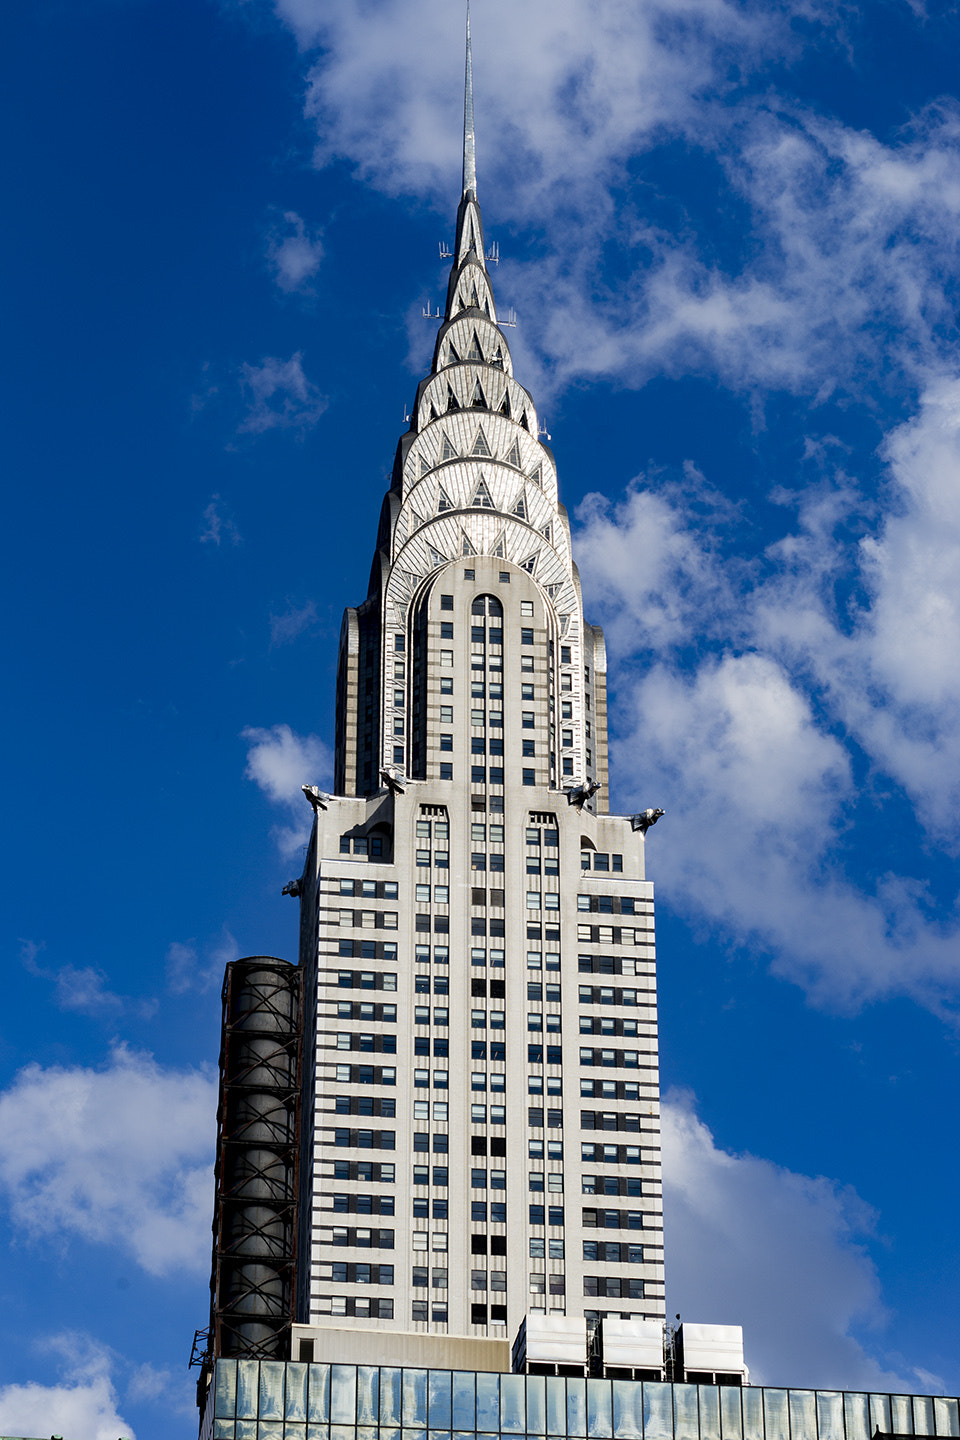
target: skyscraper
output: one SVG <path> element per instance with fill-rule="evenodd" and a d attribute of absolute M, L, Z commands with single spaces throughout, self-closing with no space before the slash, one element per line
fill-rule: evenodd
<path fill-rule="evenodd" d="M 300 890 L 304 996 L 304 1093 L 297 1313 L 301 1325 L 339 1330 L 420 1332 L 501 1341 L 512 1339 L 525 1315 L 610 1316 L 660 1322 L 664 1315 L 653 896 L 644 868 L 646 817 L 608 815 L 606 657 L 602 631 L 585 621 L 567 517 L 533 398 L 515 378 L 505 326 L 498 319 L 477 192 L 468 17 L 462 190 L 447 295 L 430 372 L 419 385 L 381 512 L 367 598 L 343 616 L 338 671 L 334 797 L 315 796 L 316 822 Z"/>
<path fill-rule="evenodd" d="M 303 875 L 285 888 L 301 898 L 300 965 L 258 956 L 229 964 L 225 983 L 211 1335 L 200 1355 L 201 1440 L 585 1440 L 894 1440 L 915 1436 L 960 1436 L 960 1401 L 937 1397 L 748 1387 L 739 1325 L 664 1325 L 653 894 L 644 872 L 645 833 L 662 812 L 607 814 L 606 662 L 602 632 L 584 621 L 567 520 L 532 398 L 513 377 L 509 346 L 495 307 L 477 195 L 468 19 L 463 183 L 447 298 L 429 375 L 421 382 L 381 513 L 367 600 L 344 614 L 338 669 L 335 794 L 304 786 L 316 818 Z"/>

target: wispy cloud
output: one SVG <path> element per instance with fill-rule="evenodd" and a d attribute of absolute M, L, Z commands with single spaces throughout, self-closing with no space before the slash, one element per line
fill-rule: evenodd
<path fill-rule="evenodd" d="M 239 432 L 258 435 L 272 429 L 290 429 L 302 432 L 312 427 L 327 408 L 328 401 L 304 373 L 301 352 L 297 352 L 286 361 L 273 357 L 265 357 L 259 365 L 244 364 L 241 368 L 241 384 L 247 404 L 247 414 L 238 427 Z"/>
<path fill-rule="evenodd" d="M 171 994 L 180 995 L 191 992 L 206 993 L 221 984 L 225 965 L 239 957 L 239 949 L 235 938 L 224 925 L 220 936 L 200 948 L 193 938 L 186 942 L 171 942 L 166 953 L 166 970 L 167 988 Z"/>
<path fill-rule="evenodd" d="M 45 951 L 45 944 L 21 940 L 21 961 L 25 968 L 36 977 L 52 983 L 56 1002 L 60 1009 L 85 1014 L 94 1018 L 107 1018 L 124 1014 L 135 1014 L 143 1018 L 149 1018 L 156 1012 L 157 1002 L 153 999 L 135 999 L 110 990 L 106 972 L 92 966 L 75 966 L 69 963 L 59 966 L 45 966 L 40 963 L 39 956 Z"/>
<path fill-rule="evenodd" d="M 214 494 L 203 511 L 199 537 L 200 542 L 219 548 L 223 545 L 234 547 L 242 543 L 242 538 L 228 507 L 219 494 Z"/>
<path fill-rule="evenodd" d="M 255 782 L 273 803 L 285 807 L 292 822 L 289 826 L 275 828 L 274 835 L 280 850 L 285 856 L 292 856 L 309 838 L 312 817 L 301 790 L 303 784 L 329 785 L 332 776 L 333 758 L 327 745 L 316 735 L 299 736 L 286 723 L 267 728 L 247 727 L 241 737 L 251 742 L 247 755 L 246 777 Z"/>
<path fill-rule="evenodd" d="M 286 293 L 309 293 L 312 288 L 310 284 L 320 267 L 324 251 L 319 232 L 310 233 L 301 215 L 289 210 L 283 216 L 282 224 L 275 226 L 269 239 L 267 257 L 277 285 Z"/>
<path fill-rule="evenodd" d="M 271 642 L 272 646 L 279 646 L 293 642 L 298 637 L 314 628 L 317 622 L 317 608 L 314 600 L 308 600 L 300 607 L 290 603 L 284 612 L 270 615 Z"/>
<path fill-rule="evenodd" d="M 950 908 L 936 916 L 919 876 L 908 867 L 866 883 L 849 876 L 843 856 L 858 836 L 869 854 L 875 826 L 903 824 L 903 790 L 932 846 L 951 854 L 960 843 L 960 614 L 954 581 L 960 559 L 960 383 L 936 382 L 913 420 L 893 429 L 885 448 L 889 464 L 887 510 L 868 507 L 855 478 L 839 469 L 833 481 L 783 499 L 787 524 L 778 539 L 751 555 L 731 511 L 705 508 L 703 483 L 649 477 L 615 505 L 593 496 L 582 507 L 578 550 L 588 598 L 596 597 L 621 664 L 617 680 L 622 729 L 615 749 L 622 773 L 643 775 L 631 799 L 668 805 L 671 823 L 655 836 L 657 874 L 675 905 L 771 952 L 774 968 L 824 1004 L 849 1009 L 881 996 L 904 992 L 945 1016 L 960 1008 L 959 928 Z M 871 521 L 867 538 L 851 542 L 846 524 L 852 508 Z M 865 754 L 874 774 L 867 788 L 855 777 Z M 839 582 L 861 602 L 836 602 Z"/>
<path fill-rule="evenodd" d="M 752 1383 L 820 1388 L 909 1391 L 917 1386 L 917 1372 L 897 1373 L 882 1358 L 882 1330 L 887 1318 L 876 1270 L 867 1248 L 875 1233 L 876 1216 L 853 1190 L 826 1178 L 801 1175 L 753 1155 L 734 1155 L 721 1148 L 697 1114 L 693 1096 L 674 1092 L 666 1097 L 663 1108 L 664 1211 L 669 1312 L 699 1323 L 741 1323 Z"/>
<path fill-rule="evenodd" d="M 209 1263 L 209 1234 L 217 1079 L 211 1071 L 179 1070 L 159 1065 L 152 1056 L 118 1047 L 101 1068 L 28 1065 L 0 1095 L 0 1184 L 6 1193 L 13 1228 L 33 1240 L 58 1243 L 78 1236 L 93 1243 L 113 1246 L 131 1255 L 146 1272 L 159 1277 L 184 1271 L 201 1276 Z"/>
<path fill-rule="evenodd" d="M 5 1431 L 24 1435 L 58 1433 L 69 1436 L 83 1436 L 93 1440 L 117 1440 L 118 1434 L 134 1438 L 134 1431 L 118 1411 L 119 1402 L 113 1378 L 118 1359 L 108 1348 L 87 1335 L 74 1331 L 50 1337 L 36 1348 L 61 1357 L 59 1382 L 50 1385 L 33 1382 L 0 1386 L 0 1410 Z"/>

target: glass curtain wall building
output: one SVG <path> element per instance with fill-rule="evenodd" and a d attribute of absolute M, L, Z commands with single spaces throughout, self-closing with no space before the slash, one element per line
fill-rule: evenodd
<path fill-rule="evenodd" d="M 499 1436 L 572 1437 L 625 1440 L 871 1440 L 875 1436 L 960 1436 L 956 1398 L 754 1387 L 733 1387 L 565 1378 L 366 1366 L 219 1361 L 215 1391 L 208 1409 L 202 1440 L 496 1440 Z"/>

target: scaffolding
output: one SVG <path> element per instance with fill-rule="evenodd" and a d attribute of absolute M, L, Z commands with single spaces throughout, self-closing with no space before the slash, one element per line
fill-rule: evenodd
<path fill-rule="evenodd" d="M 300 1102 L 302 971 L 282 960 L 258 955 L 228 963 L 224 979 L 218 1127 L 209 1356 L 270 1360 L 288 1360 L 295 1290 Z"/>

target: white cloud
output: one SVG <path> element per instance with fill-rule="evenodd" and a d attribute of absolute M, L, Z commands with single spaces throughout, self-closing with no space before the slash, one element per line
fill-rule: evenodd
<path fill-rule="evenodd" d="M 135 1432 L 118 1411 L 119 1402 L 112 1379 L 115 1358 L 108 1349 L 87 1336 L 71 1332 L 52 1337 L 43 1348 L 61 1355 L 63 1374 L 60 1384 L 47 1385 L 33 1382 L 0 1386 L 0 1413 L 5 1431 L 26 1436 L 57 1433 L 69 1436 L 82 1436 L 84 1440 L 117 1440 L 118 1434 L 135 1440 Z"/>
<path fill-rule="evenodd" d="M 219 494 L 214 494 L 204 510 L 202 517 L 202 525 L 199 535 L 200 542 L 220 548 L 224 544 L 235 547 L 241 543 L 241 537 L 238 529 L 225 504 Z"/>
<path fill-rule="evenodd" d="M 131 1011 L 143 1018 L 150 1018 L 156 1011 L 156 1000 L 134 1000 L 108 989 L 108 978 L 104 972 L 92 966 L 75 966 L 69 963 L 55 968 L 44 968 L 36 958 L 45 950 L 45 944 L 21 940 L 21 961 L 30 974 L 53 983 L 56 1002 L 60 1009 L 88 1015 L 95 1018 L 104 1018 Z"/>
<path fill-rule="evenodd" d="M 531 0 L 522 6 L 491 0 L 474 27 L 481 189 L 506 223 L 536 226 L 543 236 L 529 265 L 504 264 L 503 289 L 524 321 L 516 339 L 524 378 L 542 400 L 577 378 L 604 376 L 640 386 L 653 374 L 709 373 L 736 387 L 818 391 L 823 382 L 859 390 L 898 369 L 919 380 L 948 353 L 959 263 L 953 240 L 960 211 L 960 110 L 949 101 L 927 108 L 904 131 L 882 140 L 817 113 L 790 95 L 790 63 L 803 55 L 805 33 L 848 53 L 845 8 L 828 0 L 752 6 L 713 1 Z M 323 47 L 310 73 L 307 109 L 318 130 L 317 164 L 345 158 L 368 183 L 390 194 L 432 195 L 449 212 L 460 164 L 462 14 L 439 0 L 424 0 L 413 23 L 404 0 L 380 0 L 374 10 L 357 0 L 331 7 L 318 0 L 275 0 L 276 13 L 306 47 Z M 685 145 L 717 186 L 719 201 L 700 219 L 701 196 L 666 195 L 659 181 L 631 177 L 627 163 L 666 144 Z M 780 66 L 775 94 L 767 89 L 770 61 Z M 432 64 L 422 62 L 428 37 Z"/>
<path fill-rule="evenodd" d="M 0 1096 L 0 1186 L 5 1191 L 14 1227 L 35 1240 L 64 1240 L 75 1237 L 124 1249 L 150 1274 L 161 1276 L 181 1271 L 202 1274 L 208 1268 L 217 1082 L 211 1072 L 163 1068 L 150 1056 L 118 1047 L 102 1068 L 26 1066 Z"/>
<path fill-rule="evenodd" d="M 316 735 L 299 736 L 285 723 L 268 728 L 247 727 L 241 737 L 251 742 L 247 757 L 246 777 L 255 782 L 273 803 L 285 806 L 293 823 L 286 827 L 275 827 L 274 836 L 282 854 L 291 858 L 309 838 L 312 816 L 301 789 L 303 784 L 318 784 L 323 788 L 329 784 L 332 776 L 332 755 L 326 744 Z"/>
<path fill-rule="evenodd" d="M 291 603 L 283 613 L 276 615 L 270 614 L 271 644 L 275 646 L 291 643 L 301 635 L 314 627 L 318 619 L 316 604 L 313 600 L 307 600 L 300 608 Z"/>
<path fill-rule="evenodd" d="M 866 1247 L 874 1235 L 875 1215 L 853 1190 L 828 1179 L 797 1174 L 756 1156 L 732 1154 L 719 1148 L 709 1130 L 697 1116 L 692 1097 L 674 1092 L 666 1097 L 662 1115 L 665 1235 L 668 1311 L 696 1323 L 741 1324 L 752 1383 L 836 1389 L 911 1391 L 918 1377 L 896 1374 L 874 1355 L 886 1317 L 876 1270 Z"/>
<path fill-rule="evenodd" d="M 239 948 L 235 939 L 225 925 L 220 936 L 206 945 L 201 954 L 194 939 L 184 942 L 172 942 L 168 948 L 166 958 L 167 989 L 176 995 L 192 992 L 206 993 L 221 984 L 225 965 L 239 957 Z"/>
<path fill-rule="evenodd" d="M 772 955 L 774 968 L 822 1004 L 848 1009 L 880 997 L 902 992 L 946 1016 L 960 1006 L 957 921 L 949 909 L 936 918 L 924 887 L 908 867 L 865 884 L 847 875 L 843 855 L 857 839 L 870 854 L 874 836 L 854 827 L 891 825 L 890 778 L 909 790 L 933 843 L 952 848 L 960 842 L 960 615 L 953 578 L 960 563 L 960 386 L 938 385 L 914 420 L 894 431 L 887 446 L 891 487 L 888 512 L 873 516 L 874 534 L 859 547 L 842 537 L 849 512 L 861 502 L 848 475 L 800 494 L 796 527 L 760 555 L 736 555 L 735 513 L 713 502 L 699 475 L 632 489 L 616 507 L 595 496 L 583 504 L 578 548 L 589 605 L 595 595 L 623 668 L 616 679 L 623 732 L 614 749 L 619 776 L 633 776 L 626 798 L 639 806 L 664 804 L 669 818 L 653 837 L 651 861 L 664 893 L 684 914 L 718 925 L 739 943 L 757 943 Z M 836 610 L 836 582 L 860 567 L 862 608 Z M 865 751 L 875 768 L 866 786 L 853 775 Z"/>
<path fill-rule="evenodd" d="M 278 287 L 288 293 L 310 291 L 309 283 L 319 269 L 324 252 L 319 233 L 308 232 L 305 222 L 296 212 L 286 212 L 283 217 L 283 226 L 275 228 L 268 245 L 268 258 Z"/>
<path fill-rule="evenodd" d="M 274 357 L 265 357 L 259 365 L 244 364 L 241 368 L 241 385 L 247 399 L 247 414 L 237 429 L 240 433 L 261 434 L 276 428 L 304 431 L 314 425 L 327 408 L 328 401 L 304 373 L 301 352 L 297 352 L 286 361 Z"/>

